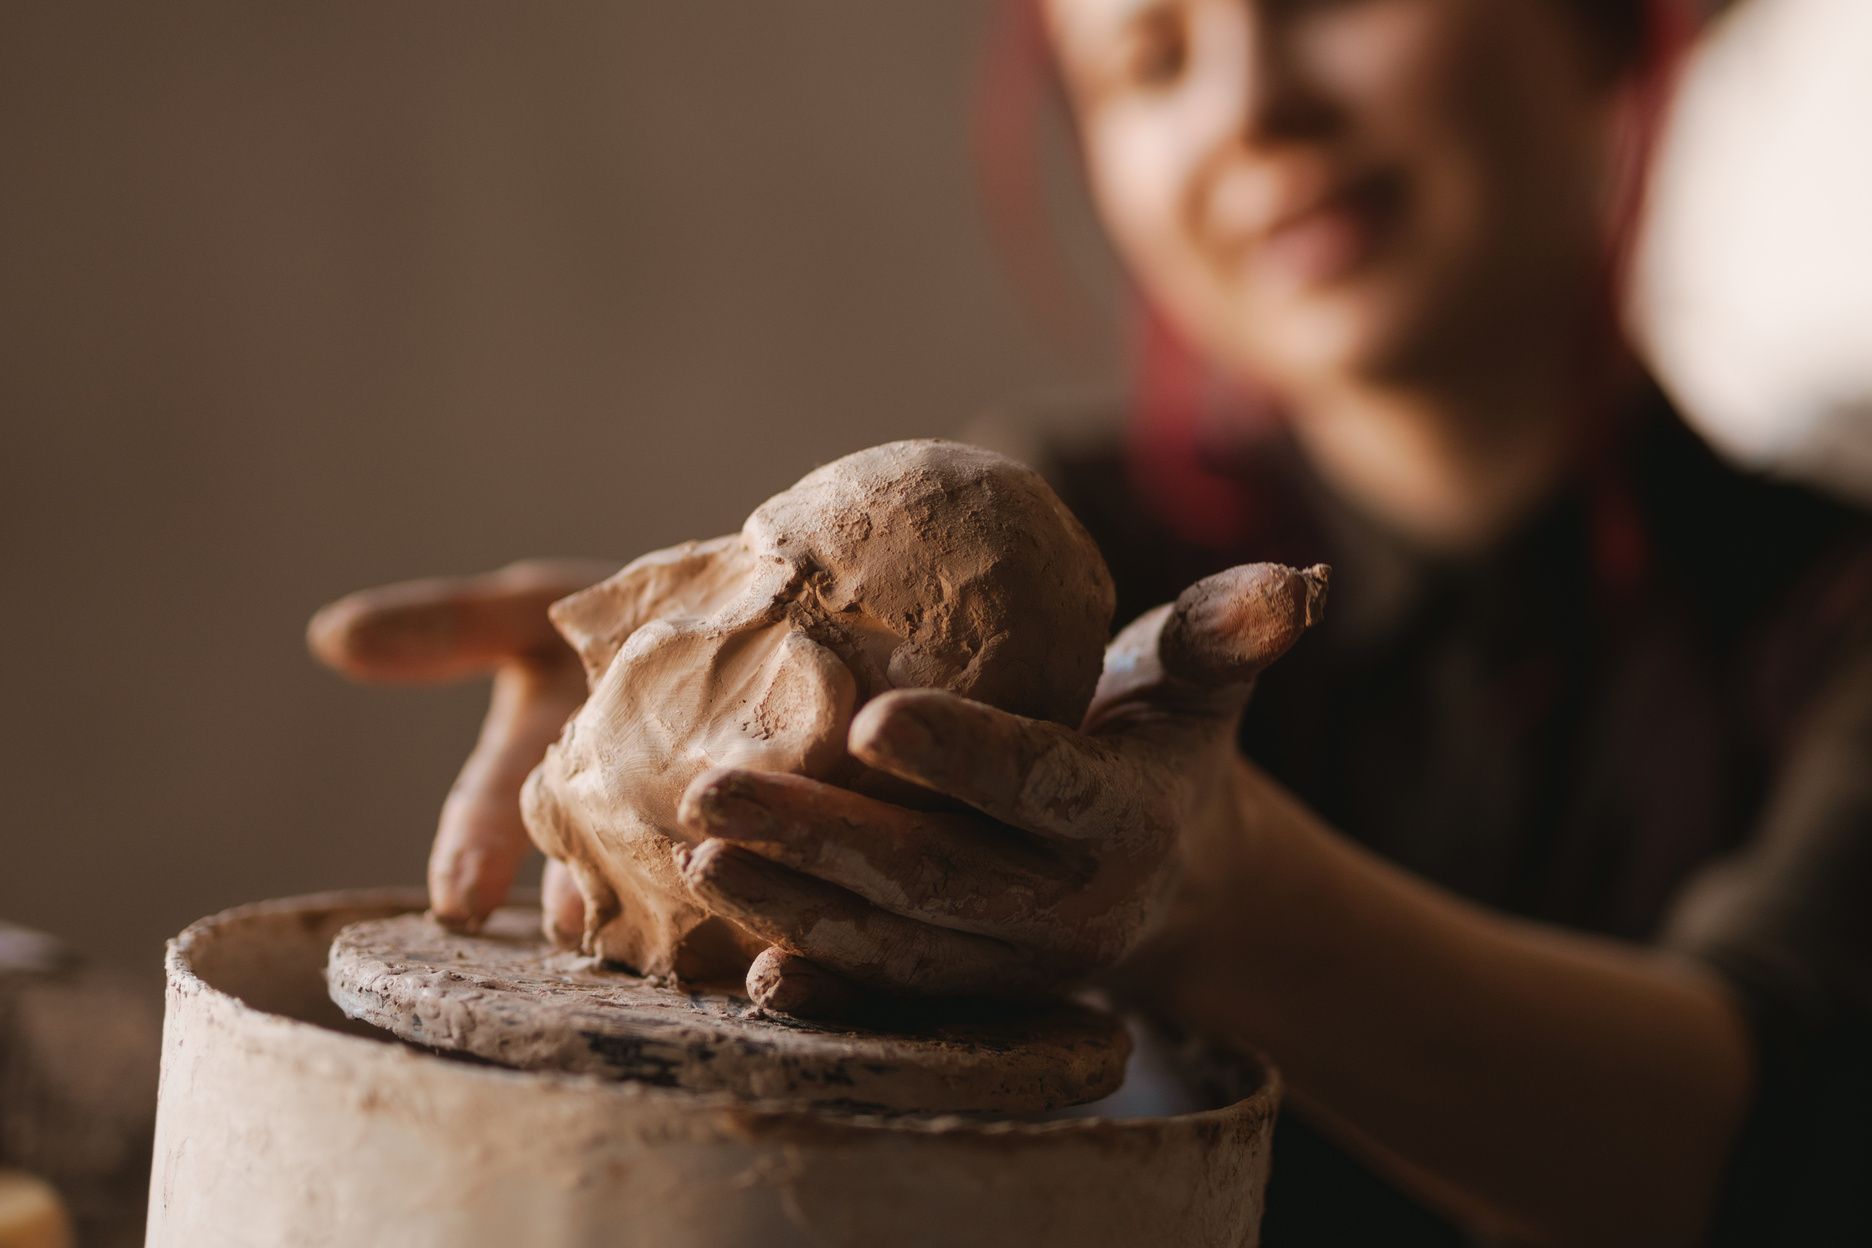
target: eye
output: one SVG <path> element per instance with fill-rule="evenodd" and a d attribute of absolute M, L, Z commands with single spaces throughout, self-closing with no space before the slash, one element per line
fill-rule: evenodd
<path fill-rule="evenodd" d="M 1183 76 L 1189 60 L 1189 33 L 1187 17 L 1181 6 L 1161 4 L 1148 8 L 1132 20 L 1126 33 L 1125 77 L 1131 85 L 1148 89 L 1163 89 L 1173 85 Z"/>

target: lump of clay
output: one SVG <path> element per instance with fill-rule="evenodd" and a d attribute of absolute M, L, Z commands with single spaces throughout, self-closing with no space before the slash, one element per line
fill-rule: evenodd
<path fill-rule="evenodd" d="M 591 695 L 526 784 L 522 811 L 535 844 L 570 868 L 587 905 L 584 950 L 643 972 L 699 980 L 740 976 L 764 943 L 702 907 L 681 881 L 675 855 L 685 840 L 674 815 L 685 786 L 707 768 L 729 766 L 795 773 L 913 804 L 921 792 L 860 766 L 844 749 L 851 716 L 866 700 L 892 688 L 938 687 L 1027 716 L 1078 726 L 1098 680 L 1115 598 L 1109 574 L 1088 534 L 1035 472 L 1013 460 L 973 446 L 929 440 L 887 444 L 831 462 L 760 506 L 736 535 L 646 554 L 610 579 L 554 604 L 553 622 L 584 659 Z"/>

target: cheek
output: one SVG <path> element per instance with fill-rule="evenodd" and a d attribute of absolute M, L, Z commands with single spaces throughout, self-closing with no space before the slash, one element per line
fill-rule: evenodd
<path fill-rule="evenodd" d="M 1120 93 L 1092 107 L 1082 125 L 1093 191 L 1108 227 L 1144 285 L 1174 298 L 1171 290 L 1194 281 L 1202 265 L 1193 207 L 1216 160 L 1237 145 L 1246 91 L 1247 29 L 1238 4 L 1194 5 L 1190 16 L 1190 64 L 1183 81 L 1172 90 Z"/>
<path fill-rule="evenodd" d="M 1195 128 L 1180 120 L 1186 109 L 1113 106 L 1084 128 L 1093 191 L 1102 220 L 1133 281 L 1157 311 L 1168 316 L 1189 340 L 1220 359 L 1234 359 L 1242 350 L 1240 294 L 1201 238 L 1195 205 L 1211 150 Z"/>
<path fill-rule="evenodd" d="M 1201 158 L 1198 146 L 1165 110 L 1121 104 L 1106 107 L 1087 129 L 1093 191 L 1107 226 L 1134 265 L 1152 266 L 1194 245 L 1187 228 L 1186 189 Z"/>
<path fill-rule="evenodd" d="M 1573 245 L 1591 177 L 1579 157 L 1578 122 L 1584 114 L 1583 71 L 1566 31 L 1540 0 L 1380 0 L 1330 29 L 1308 50 L 1311 63 L 1354 119 L 1352 130 L 1377 159 L 1395 162 L 1407 173 L 1411 208 L 1393 257 L 1416 298 L 1436 302 L 1480 282 L 1510 281 L 1528 253 Z"/>

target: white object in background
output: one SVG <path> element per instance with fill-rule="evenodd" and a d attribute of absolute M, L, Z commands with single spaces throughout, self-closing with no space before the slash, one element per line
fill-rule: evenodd
<path fill-rule="evenodd" d="M 1872 502 L 1872 0 L 1744 0 L 1706 32 L 1689 65 L 1659 158 L 1639 261 L 1632 316 L 1654 369 L 1692 423 L 1720 449 L 1749 466 L 1796 478 L 1863 503 Z"/>

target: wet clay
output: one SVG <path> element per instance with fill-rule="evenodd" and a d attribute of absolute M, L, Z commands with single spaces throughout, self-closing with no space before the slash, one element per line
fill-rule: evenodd
<path fill-rule="evenodd" d="M 582 951 L 651 975 L 697 980 L 739 978 L 767 944 L 705 908 L 683 883 L 676 856 L 688 840 L 676 822 L 677 804 L 690 781 L 709 768 L 727 766 L 803 775 L 911 806 L 929 795 L 859 765 L 844 748 L 851 717 L 869 698 L 895 688 L 940 688 L 1026 716 L 1078 726 L 1097 683 L 1115 598 L 1109 573 L 1088 534 L 1035 472 L 1002 455 L 958 443 L 927 440 L 887 444 L 829 463 L 757 508 L 738 534 L 652 553 L 552 608 L 553 623 L 585 662 L 591 695 L 526 784 L 522 809 L 534 843 L 569 868 L 586 903 Z"/>
<path fill-rule="evenodd" d="M 520 1069 L 564 1072 L 767 1101 L 861 1112 L 1033 1114 L 1099 1099 L 1121 1085 L 1130 1044 L 1122 1024 L 1110 1014 L 1067 1002 L 995 1007 L 901 1006 L 861 1023 L 818 1024 L 764 1012 L 734 993 L 696 989 L 681 991 L 619 971 L 575 952 L 556 949 L 540 935 L 538 911 L 516 907 L 497 911 L 477 935 L 453 933 L 421 914 L 367 921 L 344 928 L 333 941 L 325 972 L 331 997 L 346 1014 L 416 1043 Z"/>

